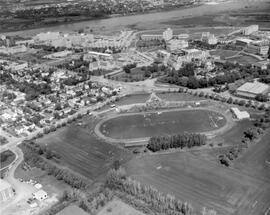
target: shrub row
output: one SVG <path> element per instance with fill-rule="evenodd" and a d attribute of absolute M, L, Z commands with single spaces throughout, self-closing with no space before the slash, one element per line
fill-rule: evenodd
<path fill-rule="evenodd" d="M 162 150 L 166 150 L 172 148 L 181 148 L 181 149 L 186 147 L 189 148 L 197 146 L 205 145 L 206 143 L 206 136 L 202 134 L 190 133 L 185 133 L 181 134 L 163 136 L 159 136 L 151 137 L 146 147 L 150 150 L 154 152 Z"/>

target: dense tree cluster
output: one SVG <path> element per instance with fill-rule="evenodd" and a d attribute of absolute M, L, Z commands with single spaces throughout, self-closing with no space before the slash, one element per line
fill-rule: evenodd
<path fill-rule="evenodd" d="M 139 199 L 144 202 L 148 203 L 152 210 L 157 214 L 180 215 L 194 215 L 193 210 L 189 203 L 184 203 L 177 199 L 173 196 L 169 194 L 165 195 L 152 186 L 148 186 L 142 185 L 138 182 L 128 177 L 126 177 L 124 171 L 120 168 L 119 170 L 111 169 L 108 173 L 106 180 L 106 184 L 109 188 L 114 190 L 118 190 Z"/>
<path fill-rule="evenodd" d="M 162 150 L 165 150 L 173 148 L 186 148 L 184 147 L 190 148 L 196 146 L 206 145 L 206 136 L 202 134 L 190 133 L 184 133 L 182 134 L 178 134 L 167 136 L 159 136 L 151 137 L 146 147 L 150 150 L 154 152 Z"/>
<path fill-rule="evenodd" d="M 270 75 L 270 69 L 264 70 L 259 69 L 255 68 L 250 65 L 241 66 L 237 64 L 234 64 L 227 62 L 223 64 L 218 64 L 212 72 L 220 73 L 214 77 L 210 78 L 197 78 L 195 75 L 195 71 L 197 66 L 193 63 L 188 63 L 178 70 L 173 69 L 164 77 L 162 77 L 158 80 L 165 83 L 173 84 L 193 89 L 211 87 L 218 85 L 228 84 L 229 83 L 233 83 L 237 80 L 244 78 L 257 78 L 264 77 Z"/>
<path fill-rule="evenodd" d="M 15 155 L 12 151 L 8 150 L 1 152 L 0 155 L 0 161 L 1 163 L 6 162 L 9 158 L 14 156 L 15 158 Z"/>
<path fill-rule="evenodd" d="M 25 93 L 26 95 L 26 100 L 32 100 L 36 98 L 40 95 L 43 94 L 43 95 L 47 95 L 52 93 L 51 87 L 50 87 L 49 83 L 45 82 L 46 83 L 37 84 L 30 82 L 25 81 L 21 82 L 14 80 L 10 74 L 7 72 L 3 72 L 5 73 L 0 73 L 0 84 L 5 84 L 19 90 L 21 92 Z"/>
<path fill-rule="evenodd" d="M 48 175 L 52 175 L 53 176 L 58 180 L 62 180 L 69 185 L 73 187 L 78 189 L 82 189 L 86 187 L 87 183 L 85 179 L 84 179 L 80 176 L 76 175 L 69 170 L 65 168 L 62 168 L 48 161 L 47 159 L 51 159 L 56 155 L 50 150 L 46 150 L 45 153 L 45 158 L 41 156 L 44 152 L 44 150 L 40 147 L 38 147 L 38 144 L 31 142 L 23 142 L 20 146 L 24 154 L 24 161 L 30 165 L 30 166 L 34 166 L 40 168 L 45 171 L 46 171 Z"/>
<path fill-rule="evenodd" d="M 268 101 L 268 95 L 266 94 L 260 94 L 256 95 L 255 99 L 260 102 L 264 102 Z"/>
<path fill-rule="evenodd" d="M 188 41 L 189 43 L 189 47 L 194 48 L 202 49 L 205 50 L 209 50 L 216 49 L 216 48 L 218 44 L 209 44 L 203 41 L 199 40 L 190 40 Z"/>
<path fill-rule="evenodd" d="M 125 65 L 123 68 L 123 70 L 125 73 L 129 73 L 132 71 L 130 70 L 134 68 L 138 65 L 136 63 L 132 63 L 132 64 Z"/>

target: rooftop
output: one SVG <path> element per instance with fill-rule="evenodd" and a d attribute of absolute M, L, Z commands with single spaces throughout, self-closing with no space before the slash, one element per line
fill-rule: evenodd
<path fill-rule="evenodd" d="M 237 91 L 241 91 L 253 93 L 258 94 L 263 93 L 269 89 L 269 85 L 258 82 L 248 82 L 244 84 L 237 89 Z"/>
<path fill-rule="evenodd" d="M 0 191 L 5 190 L 12 187 L 11 186 L 8 182 L 7 182 L 4 180 L 0 179 Z"/>

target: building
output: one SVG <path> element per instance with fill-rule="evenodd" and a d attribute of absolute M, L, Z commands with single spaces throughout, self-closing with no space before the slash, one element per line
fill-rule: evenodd
<path fill-rule="evenodd" d="M 114 57 L 110 54 L 98 52 L 90 51 L 89 52 L 83 55 L 83 60 L 86 61 L 91 61 L 94 57 L 95 59 L 108 60 L 112 60 L 113 58 Z"/>
<path fill-rule="evenodd" d="M 28 62 L 24 62 L 20 63 L 12 63 L 10 64 L 10 68 L 12 71 L 16 71 L 25 70 L 23 69 L 28 68 Z"/>
<path fill-rule="evenodd" d="M 163 40 L 163 35 L 153 34 L 145 34 L 141 35 L 141 40 L 145 41 L 158 40 Z"/>
<path fill-rule="evenodd" d="M 8 182 L 1 179 L 0 180 L 0 203 L 4 202 L 10 199 L 14 196 L 14 194 L 13 190 L 11 186 Z"/>
<path fill-rule="evenodd" d="M 35 42 L 36 41 L 42 42 L 46 41 L 50 41 L 55 40 L 60 38 L 60 33 L 58 32 L 47 32 L 45 33 L 43 32 L 38 34 L 34 37 Z"/>
<path fill-rule="evenodd" d="M 167 47 L 169 51 L 174 51 L 180 49 L 187 48 L 188 46 L 188 42 L 184 40 L 180 40 L 175 39 L 168 41 L 167 46 Z"/>
<path fill-rule="evenodd" d="M 173 32 L 171 28 L 167 28 L 163 33 L 162 35 L 164 40 L 167 41 L 171 40 L 173 37 Z"/>
<path fill-rule="evenodd" d="M 17 46 L 10 47 L 6 47 L 4 46 L 0 47 L 0 53 L 7 55 L 11 55 L 13 54 L 25 52 L 27 51 L 27 47 L 24 45 L 19 45 Z"/>
<path fill-rule="evenodd" d="M 240 120 L 247 119 L 251 118 L 250 117 L 249 113 L 246 111 L 241 111 L 237 108 L 236 107 L 232 107 L 231 110 L 231 111 L 234 116 L 235 117 Z"/>
<path fill-rule="evenodd" d="M 47 192 L 45 192 L 45 191 L 41 189 L 36 192 L 32 194 L 33 198 L 39 200 L 37 201 L 41 201 L 44 200 L 48 198 Z"/>
<path fill-rule="evenodd" d="M 236 94 L 239 96 L 249 98 L 254 98 L 259 94 L 265 94 L 269 92 L 269 85 L 258 82 L 247 82 L 241 86 L 236 90 Z"/>
<path fill-rule="evenodd" d="M 242 33 L 245 35 L 249 35 L 253 33 L 258 31 L 259 30 L 259 26 L 257 25 L 250 25 L 250 26 L 243 28 Z"/>
<path fill-rule="evenodd" d="M 65 51 L 62 51 L 51 54 L 43 56 L 43 58 L 52 59 L 56 58 L 60 58 L 67 57 L 67 56 L 72 54 L 72 51 L 67 50 L 63 50 Z"/>
<path fill-rule="evenodd" d="M 214 34 L 210 34 L 209 32 L 202 32 L 201 41 L 206 42 L 208 44 L 213 45 L 217 44 L 218 41 Z"/>
<path fill-rule="evenodd" d="M 250 44 L 249 46 L 248 44 L 246 51 L 250 53 L 257 54 L 265 56 L 267 55 L 269 50 L 269 46 L 265 46 L 257 45 Z"/>
<path fill-rule="evenodd" d="M 252 43 L 253 41 L 253 40 L 246 38 L 238 38 L 235 40 L 235 44 L 239 46 L 246 46 Z"/>
<path fill-rule="evenodd" d="M 253 66 L 262 70 L 266 70 L 268 66 L 270 63 L 270 61 L 269 60 L 266 60 L 262 61 L 256 62 L 252 64 Z"/>
<path fill-rule="evenodd" d="M 182 39 L 188 39 L 189 38 L 189 34 L 180 34 L 178 35 L 178 39 L 184 40 Z"/>

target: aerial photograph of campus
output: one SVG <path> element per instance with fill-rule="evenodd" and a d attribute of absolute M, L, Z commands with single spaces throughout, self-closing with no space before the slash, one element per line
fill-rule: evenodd
<path fill-rule="evenodd" d="M 0 0 L 0 215 L 270 215 L 270 0 Z"/>

